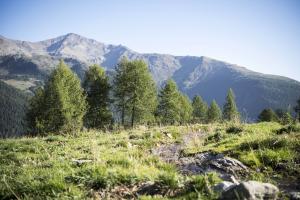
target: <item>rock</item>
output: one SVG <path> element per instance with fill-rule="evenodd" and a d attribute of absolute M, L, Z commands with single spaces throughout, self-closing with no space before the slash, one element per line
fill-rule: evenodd
<path fill-rule="evenodd" d="M 214 186 L 213 189 L 215 192 L 220 194 L 224 192 L 237 185 L 238 184 L 236 184 L 232 182 L 226 181 L 224 181 Z"/>
<path fill-rule="evenodd" d="M 234 183 L 236 184 L 240 184 L 239 183 L 234 176 L 230 175 L 232 176 L 229 176 L 229 180 Z"/>
<path fill-rule="evenodd" d="M 234 186 L 222 193 L 220 199 L 225 200 L 273 200 L 277 199 L 277 195 L 279 191 L 277 187 L 269 183 L 262 183 L 254 181 L 249 181 L 247 182 L 243 182 L 238 185 Z"/>
<path fill-rule="evenodd" d="M 222 154 L 218 154 L 215 158 L 210 160 L 210 165 L 218 169 L 223 170 L 228 173 L 231 174 L 235 175 L 236 173 L 243 172 L 247 172 L 248 170 L 246 166 L 239 161 L 235 159 L 228 157 L 223 156 Z"/>
<path fill-rule="evenodd" d="M 300 192 L 291 192 L 290 195 L 290 200 L 300 200 Z"/>
<path fill-rule="evenodd" d="M 162 189 L 163 188 L 159 185 L 153 182 L 149 181 L 150 182 L 147 182 L 140 186 L 141 187 L 137 190 L 137 194 L 140 195 L 153 195 L 160 194 Z"/>
<path fill-rule="evenodd" d="M 239 161 L 235 159 L 227 157 L 222 154 L 215 154 L 211 152 L 206 152 L 204 153 L 199 153 L 193 156 L 185 157 L 181 157 L 176 164 L 179 168 L 182 173 L 187 174 L 195 174 L 211 172 L 213 171 L 219 173 L 222 179 L 225 180 L 237 183 L 236 179 L 235 178 L 239 174 L 245 174 L 248 172 L 248 168 L 243 164 Z"/>
<path fill-rule="evenodd" d="M 85 163 L 88 163 L 93 161 L 91 160 L 77 159 L 72 159 L 72 162 L 77 165 L 80 166 Z"/>

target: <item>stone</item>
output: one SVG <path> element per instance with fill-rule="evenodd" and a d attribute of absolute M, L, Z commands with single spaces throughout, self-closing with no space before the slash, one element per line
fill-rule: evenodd
<path fill-rule="evenodd" d="M 235 186 L 236 186 L 236 184 L 232 182 L 226 181 L 222 181 L 224 182 L 219 183 L 213 187 L 213 189 L 215 192 L 220 194 L 226 191 Z"/>
<path fill-rule="evenodd" d="M 290 200 L 300 200 L 300 192 L 291 192 L 290 195 Z"/>
<path fill-rule="evenodd" d="M 222 154 L 215 154 L 211 152 L 205 152 L 203 153 L 199 153 L 193 156 L 179 158 L 178 162 L 176 163 L 182 173 L 187 174 L 197 174 L 201 173 L 214 172 L 212 171 L 219 173 L 221 178 L 224 180 L 233 182 L 237 183 L 235 177 L 238 177 L 238 175 L 248 173 L 248 169 L 244 164 L 237 160 L 229 157 L 227 157 Z"/>
<path fill-rule="evenodd" d="M 269 183 L 262 183 L 255 181 L 246 181 L 248 182 L 243 182 L 223 192 L 220 198 L 222 200 L 276 200 L 279 191 L 277 187 Z"/>
<path fill-rule="evenodd" d="M 88 163 L 92 162 L 92 160 L 80 159 L 72 159 L 72 162 L 77 165 L 80 166 L 86 163 Z"/>

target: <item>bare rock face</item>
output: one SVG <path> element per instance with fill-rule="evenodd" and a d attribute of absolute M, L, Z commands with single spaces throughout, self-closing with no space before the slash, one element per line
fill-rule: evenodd
<path fill-rule="evenodd" d="M 243 182 L 223 192 L 220 198 L 222 200 L 276 200 L 279 191 L 277 187 L 269 183 L 262 183 L 255 181 L 249 181 L 247 182 Z"/>
<path fill-rule="evenodd" d="M 214 171 L 220 174 L 220 176 L 223 180 L 227 180 L 233 182 L 234 182 L 231 177 L 238 177 L 238 175 L 242 175 L 248 173 L 248 168 L 238 160 L 228 157 L 227 157 L 222 154 L 215 154 L 211 152 L 207 152 L 203 153 L 200 153 L 195 155 L 191 157 L 183 157 L 179 159 L 177 164 L 181 172 L 185 174 L 194 174 L 205 173 Z"/>

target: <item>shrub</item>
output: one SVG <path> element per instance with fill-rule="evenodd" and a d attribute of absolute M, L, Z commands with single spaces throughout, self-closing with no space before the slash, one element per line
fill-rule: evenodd
<path fill-rule="evenodd" d="M 210 135 L 207 139 L 207 141 L 212 142 L 219 142 L 226 137 L 225 136 L 222 132 L 217 131 L 219 132 L 214 133 L 216 134 Z"/>
<path fill-rule="evenodd" d="M 292 161 L 293 160 L 295 156 L 295 152 L 292 151 L 287 149 L 283 149 L 275 150 L 267 149 L 265 150 L 261 150 L 261 152 L 260 156 L 263 163 L 272 167 L 273 169 L 276 168 L 279 163 L 283 162 L 283 163 Z"/>
<path fill-rule="evenodd" d="M 240 126 L 230 126 L 230 127 L 226 129 L 226 133 L 237 134 L 241 133 L 243 130 L 244 129 Z"/>
<path fill-rule="evenodd" d="M 193 177 L 190 183 L 191 186 L 191 190 L 199 194 L 198 195 L 198 196 L 202 196 L 204 195 L 208 197 L 212 197 L 214 195 L 212 189 L 213 186 L 220 182 L 221 182 L 221 180 L 216 173 L 209 173 L 205 175 L 197 175 Z"/>
<path fill-rule="evenodd" d="M 177 173 L 173 172 L 165 172 L 161 173 L 158 177 L 158 181 L 161 185 L 166 186 L 171 189 L 176 189 L 182 186 L 182 180 L 183 182 L 181 175 L 180 177 Z"/>
<path fill-rule="evenodd" d="M 276 134 L 282 134 L 286 133 L 288 134 L 294 132 L 300 132 L 300 125 L 298 124 L 292 124 L 281 128 L 277 130 L 276 129 Z"/>

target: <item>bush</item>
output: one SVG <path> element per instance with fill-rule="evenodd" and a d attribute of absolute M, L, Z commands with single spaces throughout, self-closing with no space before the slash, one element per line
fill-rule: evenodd
<path fill-rule="evenodd" d="M 279 163 L 284 163 L 289 162 L 293 160 L 295 156 L 295 152 L 290 151 L 292 150 L 285 149 L 281 149 L 277 150 L 265 149 L 267 150 L 262 150 L 260 156 L 263 163 L 272 167 L 273 169 L 276 168 Z"/>
<path fill-rule="evenodd" d="M 237 134 L 241 133 L 243 130 L 244 129 L 240 126 L 230 126 L 230 127 L 226 129 L 226 133 Z"/>
<path fill-rule="evenodd" d="M 221 180 L 216 173 L 209 173 L 205 175 L 197 175 L 193 177 L 190 183 L 191 187 L 191 190 L 199 194 L 198 196 L 205 196 L 210 197 L 214 196 L 214 194 L 212 190 L 212 187 L 218 183 L 222 181 Z"/>
<path fill-rule="evenodd" d="M 177 174 L 178 173 L 172 172 L 165 172 L 161 173 L 158 177 L 158 181 L 161 185 L 166 186 L 171 189 L 176 189 L 182 186 L 182 181 L 183 183 L 182 177 Z"/>
<path fill-rule="evenodd" d="M 294 132 L 300 132 L 300 125 L 298 124 L 292 124 L 281 128 L 276 131 L 276 134 L 283 134 L 287 133 L 288 134 Z"/>
<path fill-rule="evenodd" d="M 226 137 L 225 136 L 222 132 L 216 132 L 215 134 L 211 135 L 207 138 L 207 141 L 212 142 L 219 142 Z"/>

